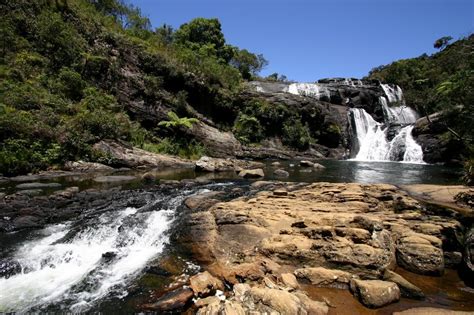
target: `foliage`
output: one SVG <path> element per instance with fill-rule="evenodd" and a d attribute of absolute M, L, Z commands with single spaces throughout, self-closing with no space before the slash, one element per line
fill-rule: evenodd
<path fill-rule="evenodd" d="M 268 61 L 261 55 L 256 55 L 252 53 L 245 49 L 240 50 L 237 48 L 235 48 L 235 52 L 230 62 L 234 66 L 238 69 L 244 79 L 249 80 L 251 79 L 266 66 L 268 65 Z"/>
<path fill-rule="evenodd" d="M 152 152 L 157 153 L 174 155 L 189 159 L 197 160 L 202 156 L 206 155 L 205 148 L 202 144 L 197 141 L 193 139 L 188 141 L 188 140 L 181 138 L 163 138 L 157 143 L 152 143 L 148 142 L 143 144 L 143 149 Z"/>
<path fill-rule="evenodd" d="M 298 149 L 303 150 L 308 149 L 310 144 L 312 143 L 312 140 L 308 126 L 302 124 L 301 120 L 296 119 L 292 120 L 286 121 L 283 127 L 283 137 L 282 139 L 284 144 L 294 147 Z"/>
<path fill-rule="evenodd" d="M 443 49 L 444 49 L 453 38 L 450 36 L 444 36 L 435 41 L 434 45 L 433 46 L 434 48 L 442 50 Z"/>
<path fill-rule="evenodd" d="M 246 144 L 252 143 L 256 143 L 263 139 L 263 131 L 259 121 L 257 118 L 241 113 L 237 118 L 234 124 L 233 131 L 234 133 L 240 141 Z"/>
<path fill-rule="evenodd" d="M 163 121 L 159 122 L 158 126 L 163 126 L 167 128 L 178 128 L 182 126 L 191 129 L 193 125 L 193 124 L 199 122 L 199 120 L 195 118 L 190 118 L 184 117 L 180 118 L 177 114 L 172 111 L 169 111 L 168 114 L 167 114 L 170 120 L 167 121 Z"/>

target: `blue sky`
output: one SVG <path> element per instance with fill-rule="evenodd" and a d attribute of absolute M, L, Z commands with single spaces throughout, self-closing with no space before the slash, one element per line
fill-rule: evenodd
<path fill-rule="evenodd" d="M 182 24 L 196 17 L 219 18 L 228 43 L 244 48 L 256 53 L 262 53 L 271 64 L 261 73 L 265 75 L 275 72 L 287 75 L 289 79 L 300 81 L 311 81 L 327 77 L 363 77 L 371 68 L 400 59 L 419 56 L 424 53 L 434 53 L 433 42 L 446 34 L 458 39 L 474 32 L 474 1 L 470 0 L 280 0 L 128 0 L 132 3 L 141 8 L 143 14 L 149 17 L 154 27 L 167 23 L 177 28 Z"/>

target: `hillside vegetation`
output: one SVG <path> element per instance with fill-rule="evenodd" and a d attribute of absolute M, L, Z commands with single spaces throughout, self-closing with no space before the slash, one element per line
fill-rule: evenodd
<path fill-rule="evenodd" d="M 22 0 L 3 2 L 0 6 L 2 16 L 0 30 L 0 174 L 9 175 L 36 171 L 71 159 L 100 160 L 107 159 L 93 152 L 90 145 L 104 138 L 124 140 L 151 150 L 187 156 L 198 156 L 203 153 L 204 147 L 192 139 L 186 139 L 173 129 L 180 126 L 139 123 L 130 108 L 141 103 L 152 104 L 166 121 L 166 112 L 171 111 L 182 118 L 197 114 L 188 106 L 190 102 L 212 118 L 225 115 L 242 81 L 253 77 L 267 62 L 263 57 L 227 44 L 218 19 L 196 19 L 175 30 L 166 25 L 152 31 L 149 20 L 141 15 L 139 9 L 117 0 L 43 0 L 33 1 Z"/>

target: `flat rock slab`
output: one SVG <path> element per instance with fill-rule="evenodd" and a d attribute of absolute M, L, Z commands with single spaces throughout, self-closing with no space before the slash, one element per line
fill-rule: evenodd
<path fill-rule="evenodd" d="M 23 183 L 16 186 L 17 189 L 38 189 L 57 188 L 62 187 L 62 185 L 58 183 L 47 183 L 34 182 L 30 183 Z"/>
<path fill-rule="evenodd" d="M 103 183 L 111 182 L 109 183 L 118 182 L 123 182 L 132 181 L 136 179 L 136 177 L 134 176 L 118 175 L 114 175 L 116 176 L 101 176 L 94 178 L 95 183 L 96 182 Z"/>

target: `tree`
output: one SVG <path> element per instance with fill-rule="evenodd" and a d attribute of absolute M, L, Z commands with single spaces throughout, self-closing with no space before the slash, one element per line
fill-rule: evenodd
<path fill-rule="evenodd" d="M 264 58 L 262 54 L 257 55 L 252 53 L 245 49 L 241 50 L 235 47 L 235 53 L 230 63 L 239 70 L 242 75 L 243 79 L 249 80 L 266 66 L 268 65 L 268 61 Z"/>
<path fill-rule="evenodd" d="M 433 47 L 440 50 L 444 49 L 453 38 L 450 36 L 445 36 L 436 40 L 433 46 L 435 46 Z"/>
<path fill-rule="evenodd" d="M 171 44 L 173 40 L 174 36 L 174 31 L 172 26 L 165 23 L 162 27 L 156 29 L 155 32 L 160 38 L 163 43 L 167 44 Z"/>
<path fill-rule="evenodd" d="M 182 25 L 180 27 L 175 33 L 175 39 L 176 43 L 183 45 L 194 50 L 199 50 L 207 47 L 210 49 L 214 49 L 217 58 L 221 58 L 225 63 L 229 62 L 233 56 L 234 51 L 231 46 L 227 45 L 224 36 L 222 32 L 221 25 L 218 19 L 196 18 L 190 22 Z"/>

